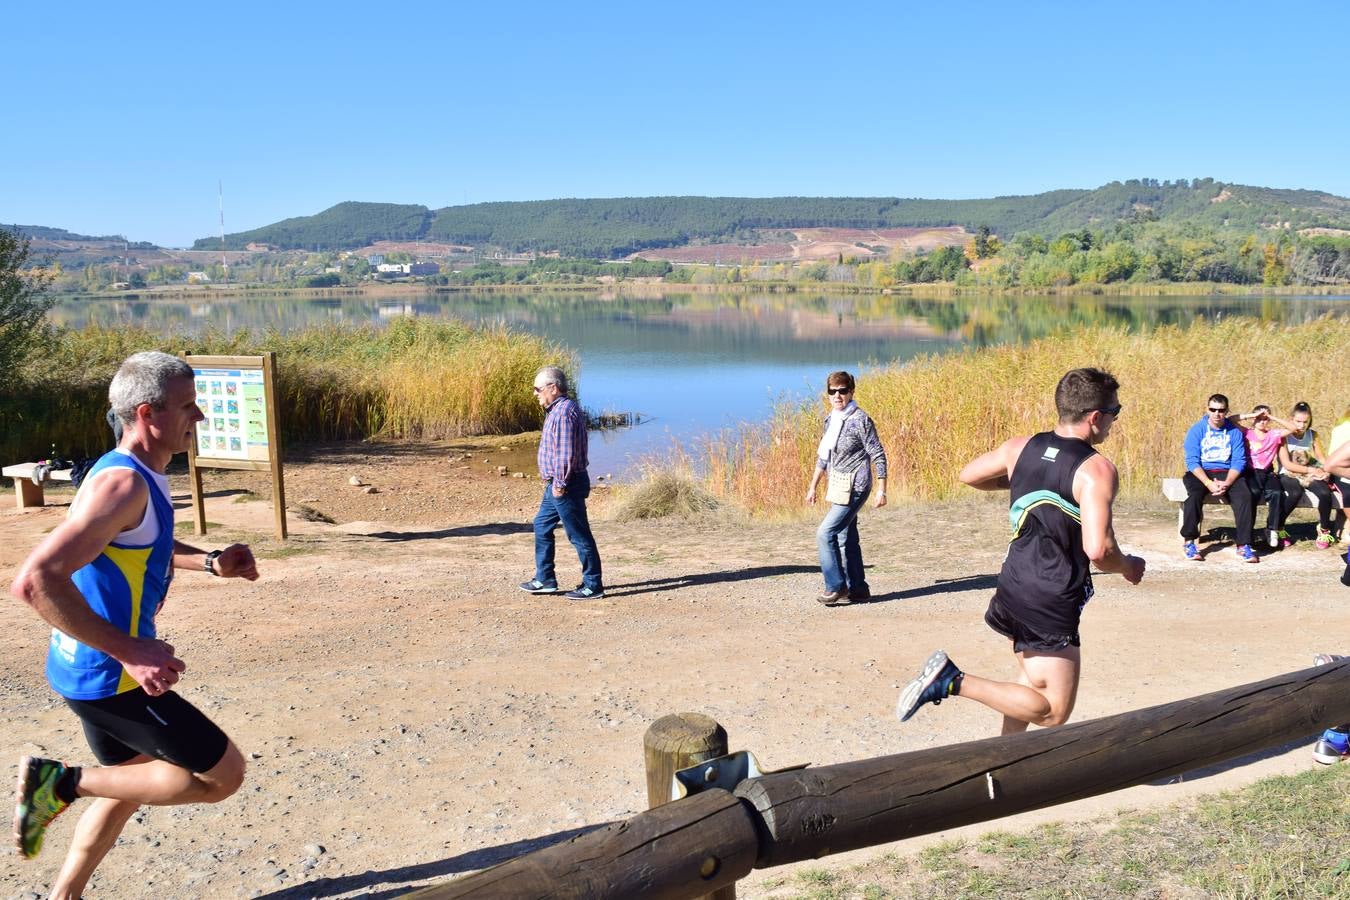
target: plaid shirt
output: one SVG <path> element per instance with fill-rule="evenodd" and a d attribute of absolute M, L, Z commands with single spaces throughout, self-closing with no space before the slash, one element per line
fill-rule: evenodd
<path fill-rule="evenodd" d="M 586 471 L 588 464 L 588 442 L 586 418 L 578 404 L 569 397 L 561 396 L 547 407 L 537 459 L 540 476 L 546 480 L 555 480 L 565 485 L 573 475 Z"/>

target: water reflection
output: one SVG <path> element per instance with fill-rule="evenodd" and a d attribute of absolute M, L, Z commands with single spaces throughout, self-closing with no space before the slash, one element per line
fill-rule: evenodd
<path fill-rule="evenodd" d="M 625 472 L 632 458 L 718 428 L 765 418 L 775 398 L 815 392 L 828 370 L 853 369 L 959 347 L 1023 342 L 1055 332 L 1107 324 L 1131 330 L 1237 315 L 1278 323 L 1298 323 L 1324 314 L 1350 311 L 1345 297 L 966 296 L 930 300 L 899 295 L 665 293 L 647 298 L 549 290 L 537 293 L 429 293 L 394 297 L 340 296 L 317 298 L 264 293 L 218 298 L 121 297 L 113 299 L 59 299 L 50 316 L 59 325 L 137 325 L 164 331 L 295 329 L 319 323 L 376 324 L 398 315 L 452 317 L 479 324 L 501 323 L 546 336 L 575 350 L 580 358 L 582 401 L 592 409 L 639 412 L 654 419 L 649 424 L 599 436 L 591 450 L 596 471 Z"/>

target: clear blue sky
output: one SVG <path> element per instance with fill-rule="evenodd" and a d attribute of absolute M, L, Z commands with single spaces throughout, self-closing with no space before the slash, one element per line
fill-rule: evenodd
<path fill-rule="evenodd" d="M 979 197 L 1098 185 L 1134 177 L 1213 177 L 1223 181 L 1350 194 L 1350 120 L 1344 64 L 1350 5 L 1340 3 L 1169 2 L 1095 3 L 532 3 L 333 3 L 20 3 L 7 9 L 0 44 L 10 95 L 0 147 L 0 222 L 48 225 L 179 246 L 218 231 L 217 181 L 224 181 L 226 230 L 240 231 L 354 200 L 446 205 L 497 200 L 654 195 Z"/>

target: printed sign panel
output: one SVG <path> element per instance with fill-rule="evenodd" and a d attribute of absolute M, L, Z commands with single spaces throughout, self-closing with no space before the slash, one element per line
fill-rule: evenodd
<path fill-rule="evenodd" d="M 260 369 L 237 369 L 203 368 L 195 370 L 197 403 L 206 418 L 197 425 L 197 451 L 201 456 L 222 459 L 258 460 L 265 461 L 269 458 L 266 397 L 264 386 L 264 372 Z"/>

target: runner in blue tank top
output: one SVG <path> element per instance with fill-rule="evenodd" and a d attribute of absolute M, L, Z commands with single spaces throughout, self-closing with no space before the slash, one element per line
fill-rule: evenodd
<path fill-rule="evenodd" d="M 1067 721 L 1075 703 L 1080 667 L 1079 618 L 1092 593 L 1089 562 L 1104 572 L 1120 574 L 1133 585 L 1145 574 L 1144 559 L 1124 554 L 1116 543 L 1111 518 L 1119 478 L 1113 464 L 1093 448 L 1106 440 L 1121 411 L 1117 379 L 1100 369 L 1073 369 L 1061 379 L 1054 393 L 1059 422 L 1053 431 L 1010 440 L 966 465 L 958 476 L 963 483 L 982 490 L 1010 490 L 1012 539 L 984 620 L 993 629 L 1011 640 L 1020 669 L 1018 682 L 999 682 L 962 672 L 942 650 L 933 654 L 915 679 L 902 691 L 896 713 L 905 722 L 924 704 L 955 695 L 971 698 L 1003 714 L 1002 734 L 1022 732 L 1031 724 L 1054 727 Z"/>
<path fill-rule="evenodd" d="M 245 765 L 241 753 L 217 725 L 172 690 L 186 668 L 171 646 L 156 637 L 155 618 L 166 596 L 173 569 L 190 569 L 223 577 L 258 578 L 256 563 L 247 545 L 237 544 L 209 554 L 175 540 L 167 480 L 163 473 L 173 455 L 186 450 L 203 415 L 197 406 L 193 371 L 182 360 L 161 352 L 135 353 L 122 364 L 109 389 L 110 403 L 125 427 L 119 448 L 102 457 L 83 481 L 67 518 L 30 554 L 15 577 L 11 591 L 53 627 L 46 668 L 49 683 L 78 716 L 100 767 L 75 767 L 53 760 L 28 757 L 21 759 L 13 829 L 21 856 L 36 857 L 49 822 L 78 797 L 92 798 L 78 824 L 71 848 L 49 894 L 53 897 L 77 897 L 140 804 L 167 805 L 224 800 L 242 785 Z"/>

